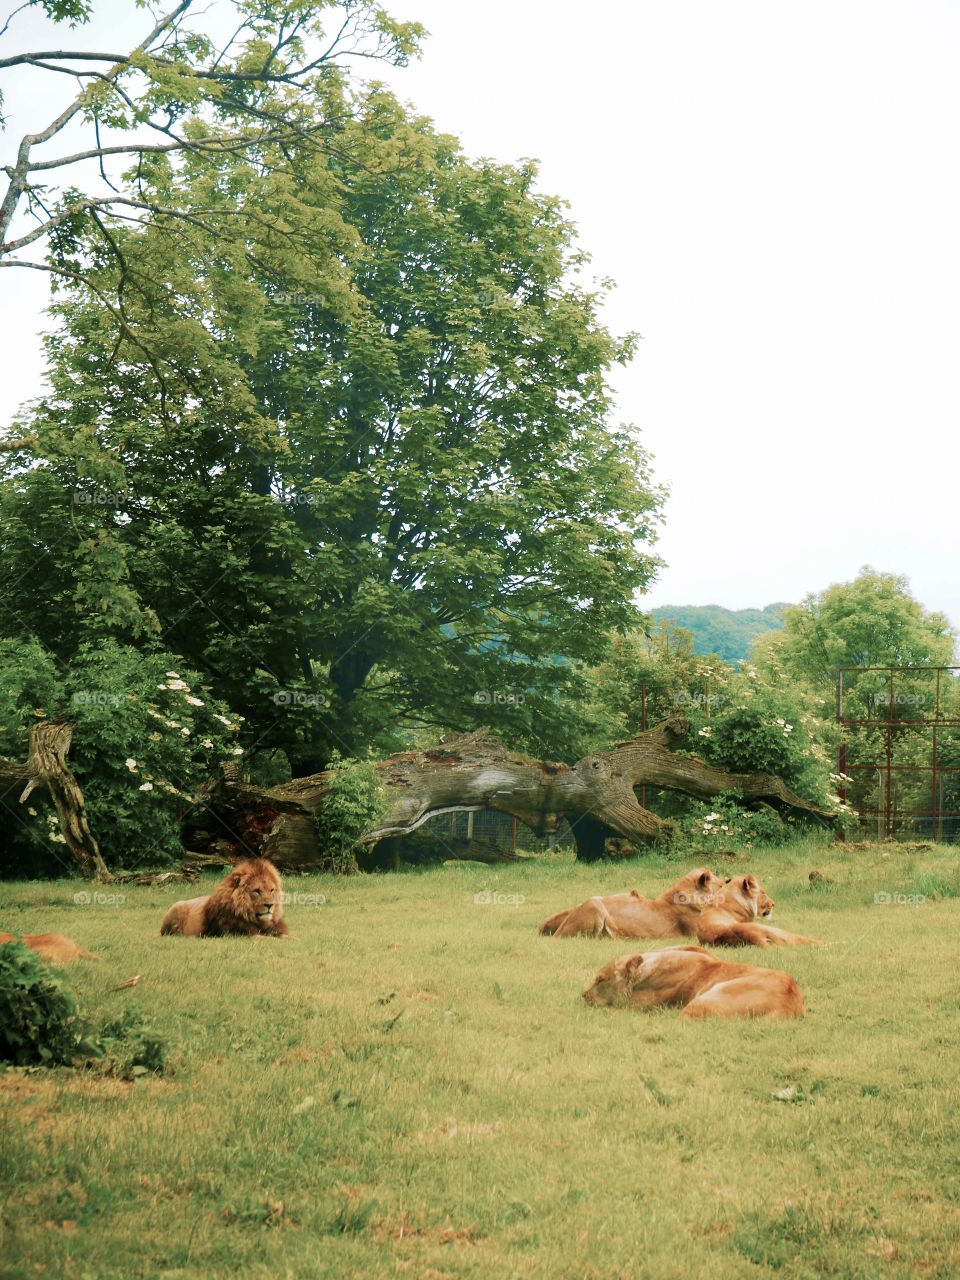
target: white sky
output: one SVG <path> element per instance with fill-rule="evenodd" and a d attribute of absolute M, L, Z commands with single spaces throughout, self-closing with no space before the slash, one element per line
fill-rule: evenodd
<path fill-rule="evenodd" d="M 736 608 L 792 599 L 854 576 L 863 563 L 909 576 L 916 597 L 960 623 L 955 490 L 960 482 L 960 7 L 952 0 L 595 0 L 590 6 L 568 0 L 387 0 L 392 13 L 422 21 L 431 32 L 421 64 L 383 77 L 477 156 L 541 159 L 541 188 L 565 197 L 599 276 L 612 275 L 620 285 L 607 307 L 607 323 L 644 334 L 638 358 L 617 380 L 622 418 L 639 426 L 659 479 L 672 487 L 659 551 L 669 563 L 645 605 L 718 603 Z M 2 272 L 0 423 L 41 387 L 39 343 L 45 282 L 33 273 Z M 128 0 L 111 0 L 99 9 L 134 32 L 144 20 Z M 48 105 L 20 102 L 16 122 L 47 123 Z"/>

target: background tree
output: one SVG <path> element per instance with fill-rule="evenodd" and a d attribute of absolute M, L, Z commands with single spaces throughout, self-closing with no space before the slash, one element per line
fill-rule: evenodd
<path fill-rule="evenodd" d="M 614 338 L 597 319 L 600 296 L 577 280 L 584 262 L 557 202 L 534 192 L 534 168 L 468 163 L 457 146 L 378 89 L 357 99 L 334 147 L 293 149 L 274 142 L 261 157 L 193 150 L 175 166 L 162 154 L 143 164 L 139 178 L 166 208 L 231 210 L 250 237 L 216 237 L 216 219 L 157 215 L 146 228 L 107 221 L 76 250 L 82 274 L 105 296 L 122 295 L 122 315 L 71 283 L 57 309 L 62 326 L 50 341 L 52 395 L 23 419 L 37 447 L 11 456 L 0 496 L 0 544 L 11 571 L 8 598 L 18 630 L 42 637 L 64 661 L 81 640 L 99 636 L 180 653 L 246 722 L 246 747 L 285 747 L 297 772 L 323 765 L 335 749 L 350 755 L 393 746 L 403 725 L 429 723 L 462 729 L 485 723 L 547 755 L 576 754 L 573 707 L 584 686 L 580 663 L 601 657 L 607 632 L 634 621 L 633 594 L 651 578 L 655 562 L 643 547 L 653 536 L 661 498 L 632 432 L 613 426 L 606 370 L 631 354 L 632 342 Z M 27 565 L 41 566 L 43 593 L 22 577 Z"/>
<path fill-rule="evenodd" d="M 899 810 L 931 810 L 930 774 L 912 768 L 931 764 L 931 730 L 922 723 L 933 721 L 937 710 L 937 677 L 930 668 L 954 662 L 956 634 L 943 614 L 928 611 L 911 595 L 906 577 L 874 571 L 867 565 L 852 582 L 836 584 L 787 609 L 783 631 L 760 639 L 752 652 L 757 668 L 766 681 L 791 684 L 808 698 L 822 725 L 817 738 L 836 757 L 836 679 L 840 667 L 913 667 L 919 670 L 891 675 L 881 670 L 844 674 L 843 712 L 846 719 L 861 722 L 846 729 L 848 779 L 834 778 L 834 788 L 846 788 L 850 802 L 862 810 L 885 809 L 889 783 L 891 801 Z M 940 680 L 940 715 L 950 717 L 957 710 L 957 681 L 947 675 Z M 938 730 L 938 749 L 942 765 L 959 759 L 956 729 Z M 940 784 L 947 788 L 946 801 L 957 788 L 954 775 L 944 775 Z M 889 735 L 892 768 L 888 777 L 885 768 Z M 943 802 L 941 808 L 957 807 Z"/>

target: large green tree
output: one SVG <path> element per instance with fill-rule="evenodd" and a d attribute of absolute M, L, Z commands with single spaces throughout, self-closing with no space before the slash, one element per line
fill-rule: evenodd
<path fill-rule="evenodd" d="M 584 689 L 581 664 L 599 659 L 608 633 L 635 620 L 634 594 L 653 574 L 649 551 L 661 499 L 634 433 L 614 425 L 606 372 L 631 355 L 632 341 L 611 336 L 598 317 L 600 296 L 579 278 L 584 261 L 558 202 L 535 192 L 535 169 L 468 162 L 457 145 L 378 88 L 362 97 L 326 149 L 265 145 L 261 155 L 195 150 L 176 163 L 161 153 L 139 163 L 137 179 L 170 214 L 135 228 L 110 218 L 68 252 L 97 293 L 68 284 L 57 307 L 60 326 L 49 343 L 51 394 L 19 424 L 34 446 L 10 455 L 0 498 L 0 547 L 9 573 L 3 626 L 42 637 L 65 661 L 79 642 L 102 636 L 181 653 L 246 720 L 249 747 L 285 747 L 297 770 L 322 765 L 333 752 L 394 745 L 404 725 L 431 723 L 465 728 L 485 722 L 547 756 L 576 753 L 573 705 Z"/>

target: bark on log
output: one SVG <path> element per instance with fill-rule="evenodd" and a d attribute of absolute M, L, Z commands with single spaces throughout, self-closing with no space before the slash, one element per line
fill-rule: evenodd
<path fill-rule="evenodd" d="M 511 751 L 486 730 L 447 739 L 434 749 L 396 754 L 376 766 L 388 798 L 388 811 L 380 824 L 362 837 L 369 846 L 412 834 L 430 818 L 450 812 L 491 809 L 515 816 L 540 836 L 556 832 L 565 818 L 573 830 L 578 858 L 591 861 L 603 856 L 605 840 L 616 837 L 640 844 L 669 837 L 673 826 L 639 805 L 634 789 L 642 785 L 683 792 L 704 800 L 724 791 L 738 790 L 748 803 L 764 801 L 782 812 L 800 813 L 830 823 L 834 816 L 793 793 L 778 776 L 768 774 L 733 775 L 675 750 L 690 729 L 686 718 L 677 714 L 610 751 L 583 758 L 574 765 L 532 759 Z M 328 775 L 321 773 L 262 791 L 234 778 L 222 777 L 209 787 L 202 812 L 185 826 L 182 839 L 190 848 L 238 857 L 257 853 L 288 869 L 307 869 L 324 865 L 313 818 L 322 805 Z"/>
<path fill-rule="evenodd" d="M 7 807 L 12 809 L 13 791 L 22 786 L 19 803 L 24 804 L 34 791 L 43 789 L 47 791 L 57 811 L 61 833 L 82 874 L 105 884 L 113 879 L 103 860 L 87 819 L 83 794 L 66 761 L 72 739 L 73 726 L 66 720 L 41 721 L 32 728 L 29 739 L 28 758 L 24 765 L 0 760 L 0 796 Z"/>

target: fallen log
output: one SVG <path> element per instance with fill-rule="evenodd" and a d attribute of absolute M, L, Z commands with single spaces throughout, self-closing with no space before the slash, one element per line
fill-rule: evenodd
<path fill-rule="evenodd" d="M 779 776 L 764 773 L 732 774 L 676 750 L 691 728 L 685 717 L 676 714 L 633 739 L 571 765 L 532 759 L 512 751 L 486 730 L 446 738 L 435 748 L 393 755 L 375 766 L 388 800 L 385 816 L 361 838 L 371 849 L 411 835 L 433 816 L 485 808 L 512 815 L 541 837 L 556 832 L 565 819 L 573 831 L 578 859 L 592 861 L 604 856 L 606 841 L 616 839 L 642 844 L 670 839 L 674 827 L 640 805 L 635 791 L 642 786 L 678 791 L 706 800 L 722 792 L 738 791 L 748 803 L 764 802 L 781 813 L 797 813 L 830 824 L 834 817 L 791 791 Z M 314 818 L 322 806 L 329 775 L 323 772 L 264 790 L 250 786 L 229 769 L 209 785 L 201 808 L 186 822 L 182 834 L 184 844 L 199 852 L 236 857 L 260 855 L 287 869 L 321 869 L 325 864 Z"/>

